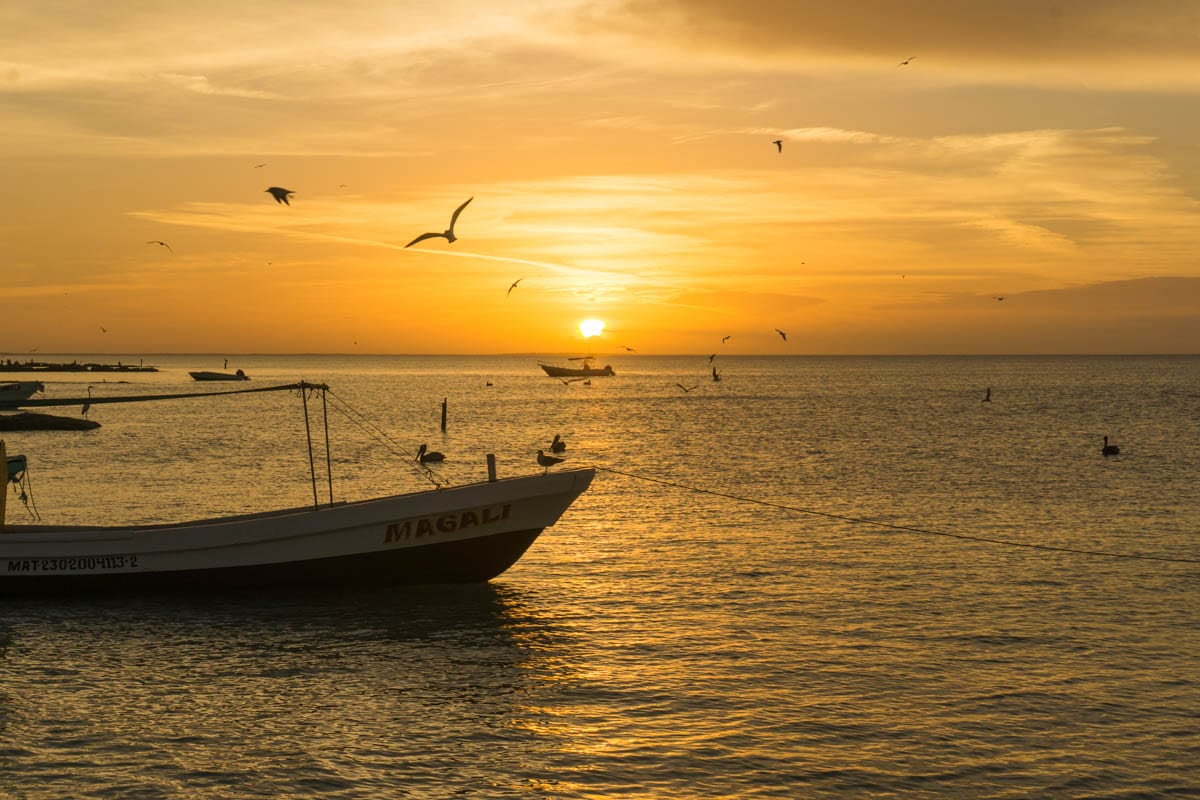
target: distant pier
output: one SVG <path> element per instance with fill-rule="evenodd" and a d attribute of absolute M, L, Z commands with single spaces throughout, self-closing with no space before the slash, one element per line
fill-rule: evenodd
<path fill-rule="evenodd" d="M 27 373 L 72 372 L 106 372 L 125 373 L 158 372 L 158 367 L 137 364 L 125 364 L 119 361 L 115 364 L 107 364 L 75 361 L 69 362 L 42 362 L 31 360 L 22 362 L 6 359 L 0 362 L 0 373 L 10 373 L 14 372 Z"/>

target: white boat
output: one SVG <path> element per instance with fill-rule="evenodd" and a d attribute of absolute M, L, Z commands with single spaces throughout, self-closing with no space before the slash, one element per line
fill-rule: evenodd
<path fill-rule="evenodd" d="M 318 502 L 314 473 L 314 506 L 165 524 L 116 526 L 84 525 L 4 524 L 4 500 L 0 499 L 0 596 L 11 595 L 180 590 L 264 589 L 285 586 L 319 588 L 486 582 L 514 564 L 545 528 L 554 524 L 593 480 L 595 469 L 583 468 L 510 478 L 350 502 Z M 6 482 L 22 480 L 27 466 L 24 456 L 16 469 L 10 459 Z M 327 387 L 305 383 L 240 392 L 298 388 L 302 391 Z M 132 398 L 92 398 L 92 402 L 126 402 Z M 0 461 L 7 460 L 0 441 Z"/>
<path fill-rule="evenodd" d="M 249 380 L 249 378 L 242 369 L 237 369 L 235 373 L 231 373 L 211 371 L 192 371 L 188 373 L 194 380 L 201 381 L 240 381 Z"/>
<path fill-rule="evenodd" d="M 13 408 L 18 407 L 22 401 L 26 400 L 36 393 L 45 391 L 44 383 L 36 381 L 9 381 L 0 383 L 0 408 L 4 407 Z"/>
<path fill-rule="evenodd" d="M 539 365 L 549 377 L 589 377 L 612 376 L 616 374 L 610 364 L 600 368 L 591 366 L 595 356 L 572 357 L 567 360 L 583 362 L 577 367 L 566 367 L 547 364 L 539 361 Z"/>

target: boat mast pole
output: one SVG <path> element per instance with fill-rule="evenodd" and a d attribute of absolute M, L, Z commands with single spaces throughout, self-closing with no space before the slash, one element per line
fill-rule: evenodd
<path fill-rule="evenodd" d="M 327 474 L 329 497 L 329 502 L 332 507 L 334 501 L 333 496 L 331 455 L 330 448 L 328 419 L 326 397 L 327 391 L 326 387 L 322 386 L 322 405 L 327 465 Z"/>
<path fill-rule="evenodd" d="M 300 386 L 305 420 L 306 435 L 310 465 L 310 474 L 312 483 L 314 500 L 314 509 L 319 511 L 319 502 L 317 490 L 311 431 L 308 411 L 307 398 L 308 384 L 301 382 Z"/>
<path fill-rule="evenodd" d="M 8 477 L 6 448 L 4 440 L 0 439 L 0 464 L 4 464 L 4 473 L 5 477 L 0 488 L 0 531 L 4 528 L 5 524 L 6 502 L 8 490 Z"/>

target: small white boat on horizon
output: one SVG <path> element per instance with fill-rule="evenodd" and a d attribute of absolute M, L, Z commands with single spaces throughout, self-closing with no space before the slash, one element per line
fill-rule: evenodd
<path fill-rule="evenodd" d="M 16 408 L 20 406 L 21 401 L 27 400 L 35 394 L 45 390 L 44 384 L 38 381 L 6 381 L 0 383 L 0 408 Z"/>

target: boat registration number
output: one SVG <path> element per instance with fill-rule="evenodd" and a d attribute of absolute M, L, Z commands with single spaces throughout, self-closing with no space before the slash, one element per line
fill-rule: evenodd
<path fill-rule="evenodd" d="M 11 559 L 7 559 L 6 573 L 44 573 L 107 570 L 118 570 L 138 567 L 138 555 L 106 555 L 101 556 Z"/>

